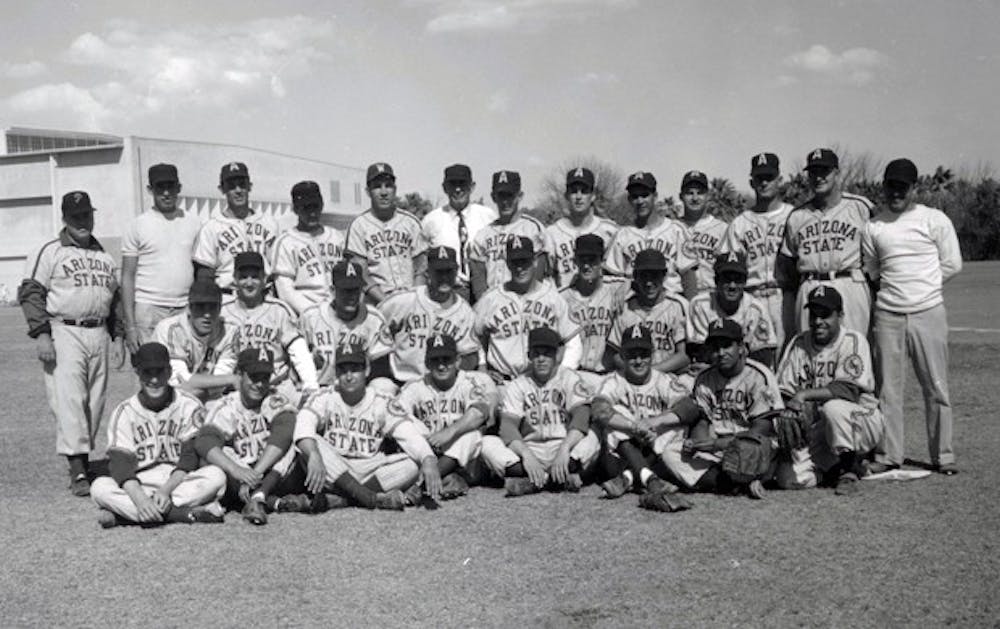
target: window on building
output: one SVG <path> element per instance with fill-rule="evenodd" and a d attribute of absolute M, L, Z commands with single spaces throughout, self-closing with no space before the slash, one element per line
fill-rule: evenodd
<path fill-rule="evenodd" d="M 338 204 L 341 202 L 340 189 L 340 182 L 337 180 L 330 180 L 330 195 L 329 202 Z"/>
<path fill-rule="evenodd" d="M 362 203 L 362 193 L 361 184 L 355 181 L 354 188 L 355 205 L 359 207 Z"/>

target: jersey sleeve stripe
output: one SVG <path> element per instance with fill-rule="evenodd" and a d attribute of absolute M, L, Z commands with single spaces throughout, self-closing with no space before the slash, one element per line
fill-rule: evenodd
<path fill-rule="evenodd" d="M 33 266 L 31 275 L 31 279 L 35 279 L 38 268 L 41 258 L 43 254 L 47 249 L 53 245 L 57 245 L 61 242 L 58 238 L 52 240 L 48 242 L 40 248 L 36 257 L 35 262 Z"/>

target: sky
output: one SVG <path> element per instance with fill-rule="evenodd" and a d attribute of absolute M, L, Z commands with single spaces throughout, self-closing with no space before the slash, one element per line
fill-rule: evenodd
<path fill-rule="evenodd" d="M 0 126 L 30 126 L 244 145 L 353 166 L 385 160 L 394 166 L 400 193 L 414 191 L 441 202 L 442 167 L 458 161 L 472 166 L 479 193 L 487 197 L 491 172 L 502 169 L 521 171 L 528 203 L 539 196 L 543 182 L 584 158 L 596 158 L 624 174 L 638 170 L 654 172 L 662 194 L 676 192 L 684 172 L 694 168 L 730 180 L 746 191 L 750 157 L 765 150 L 779 154 L 785 171 L 801 167 L 807 153 L 822 145 L 870 155 L 881 164 L 900 155 L 912 158 L 923 172 L 941 165 L 968 172 L 1000 164 L 1000 0 L 882 0 L 829 2 L 790 0 L 412 0 L 240 2 L 5 2 L 0 9 L 5 29 L 0 45 Z"/>

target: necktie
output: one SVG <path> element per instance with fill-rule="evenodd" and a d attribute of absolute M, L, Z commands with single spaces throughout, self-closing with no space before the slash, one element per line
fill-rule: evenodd
<path fill-rule="evenodd" d="M 456 210 L 458 217 L 459 253 L 461 270 L 463 274 L 467 273 L 466 252 L 466 247 L 468 239 L 468 232 L 462 211 Z"/>

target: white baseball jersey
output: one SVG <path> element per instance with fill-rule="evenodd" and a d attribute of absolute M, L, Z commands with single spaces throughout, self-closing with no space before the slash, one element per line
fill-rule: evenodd
<path fill-rule="evenodd" d="M 817 346 L 808 330 L 796 335 L 786 348 L 778 369 L 778 385 L 784 395 L 791 396 L 801 390 L 825 387 L 834 381 L 842 381 L 856 385 L 862 393 L 859 403 L 868 408 L 875 408 L 878 402 L 874 395 L 875 383 L 870 347 L 864 335 L 842 326 L 838 336 L 825 346 Z"/>
<path fill-rule="evenodd" d="M 293 281 L 295 289 L 314 305 L 332 297 L 332 268 L 343 257 L 345 242 L 345 233 L 324 225 L 323 231 L 315 235 L 293 228 L 284 232 L 275 239 L 274 248 L 273 273 L 277 276 L 287 277 Z"/>
<path fill-rule="evenodd" d="M 690 313 L 689 340 L 694 343 L 705 344 L 710 324 L 714 321 L 725 318 L 729 318 L 740 324 L 744 334 L 744 341 L 751 352 L 771 348 L 777 348 L 776 334 L 765 303 L 748 293 L 744 293 L 737 310 L 731 314 L 727 314 L 720 308 L 715 290 L 696 295 L 690 302 Z"/>
<path fill-rule="evenodd" d="M 776 287 L 775 268 L 775 261 L 782 244 L 787 219 L 793 208 L 790 204 L 783 203 L 774 210 L 759 213 L 748 209 L 736 216 L 727 230 L 722 247 L 721 253 L 737 252 L 746 254 L 748 271 L 747 288 Z"/>
<path fill-rule="evenodd" d="M 689 396 L 690 392 L 675 375 L 651 369 L 650 375 L 646 382 L 637 384 L 630 382 L 621 372 L 615 372 L 604 379 L 594 397 L 604 399 L 614 406 L 618 406 L 628 410 L 636 421 L 662 415 L 668 411 L 681 400 Z"/>
<path fill-rule="evenodd" d="M 636 324 L 649 329 L 653 344 L 653 364 L 659 363 L 678 351 L 678 344 L 687 340 L 688 302 L 682 297 L 664 291 L 660 301 L 648 309 L 641 307 L 635 297 L 630 298 L 621 314 L 617 317 L 608 336 L 607 344 L 617 352 L 621 347 L 621 336 L 625 329 Z"/>
<path fill-rule="evenodd" d="M 390 412 L 423 425 L 432 434 L 459 421 L 468 409 L 478 404 L 485 404 L 491 409 L 495 407 L 497 400 L 497 391 L 492 379 L 486 374 L 482 372 L 459 371 L 456 380 L 450 389 L 442 391 L 427 377 L 405 384 L 390 407 Z"/>
<path fill-rule="evenodd" d="M 479 231 L 473 239 L 469 249 L 469 261 L 484 263 L 486 270 L 487 287 L 491 288 L 509 281 L 511 277 L 506 261 L 506 243 L 516 236 L 526 237 L 532 241 L 536 256 L 547 253 L 549 249 L 544 225 L 536 218 L 525 215 L 518 215 L 508 224 L 501 224 L 495 221 Z"/>
<path fill-rule="evenodd" d="M 267 444 L 273 420 L 281 413 L 296 413 L 295 407 L 281 394 L 273 393 L 266 397 L 258 409 L 249 409 L 243 405 L 240 391 L 233 391 L 220 399 L 206 415 L 205 426 L 214 426 L 222 435 L 226 445 L 233 449 L 239 462 L 248 467 L 252 467 L 259 459 Z"/>
<path fill-rule="evenodd" d="M 222 307 L 222 317 L 229 323 L 236 326 L 238 331 L 234 344 L 234 348 L 237 355 L 245 349 L 263 347 L 271 350 L 274 356 L 276 369 L 275 376 L 281 376 L 287 369 L 287 348 L 294 340 L 302 335 L 297 326 L 294 312 L 283 302 L 274 298 L 266 297 L 263 303 L 252 309 L 248 309 L 235 298 L 225 300 Z"/>
<path fill-rule="evenodd" d="M 359 344 L 366 349 L 369 361 L 385 356 L 392 350 L 392 340 L 384 317 L 377 309 L 362 304 L 357 317 L 351 321 L 343 321 L 337 317 L 332 302 L 323 302 L 304 311 L 299 321 L 299 326 L 313 354 L 319 355 L 324 359 L 324 363 L 318 374 L 318 381 L 321 386 L 332 386 L 336 380 L 335 361 L 336 348 L 346 343 Z"/>
<path fill-rule="evenodd" d="M 693 398 L 707 418 L 711 421 L 715 433 L 720 436 L 734 434 L 748 430 L 752 419 L 765 413 L 784 408 L 782 398 L 773 372 L 762 364 L 748 358 L 743 370 L 738 374 L 730 378 L 720 373 L 717 367 L 710 367 L 700 372 L 696 378 L 693 391 Z"/>
<path fill-rule="evenodd" d="M 550 266 L 558 279 L 559 285 L 566 286 L 571 282 L 578 269 L 575 260 L 575 244 L 578 237 L 587 234 L 596 234 L 601 238 L 607 251 L 619 227 L 616 223 L 608 219 L 592 215 L 585 223 L 576 227 L 568 217 L 561 218 L 546 228 L 550 248 L 549 255 Z"/>
<path fill-rule="evenodd" d="M 277 221 L 273 216 L 252 209 L 245 219 L 240 219 L 230 214 L 230 210 L 227 208 L 211 218 L 202 226 L 195 243 L 192 258 L 194 262 L 215 270 L 217 284 L 224 288 L 232 287 L 234 280 L 233 274 L 235 257 L 238 253 L 248 251 L 260 253 L 264 260 L 266 272 L 270 272 L 272 246 L 279 232 Z"/>
<path fill-rule="evenodd" d="M 785 256 L 797 259 L 797 268 L 800 273 L 809 272 L 826 273 L 856 270 L 861 269 L 861 238 L 871 218 L 873 205 L 866 197 L 842 192 L 842 199 L 833 207 L 822 211 L 808 206 L 798 207 L 788 215 L 781 251 Z"/>
<path fill-rule="evenodd" d="M 664 284 L 671 292 L 682 293 L 681 274 L 695 267 L 697 260 L 684 248 L 687 238 L 686 229 L 676 220 L 663 217 L 662 222 L 652 227 L 624 226 L 616 233 L 606 254 L 605 263 L 606 270 L 613 274 L 630 278 L 633 276 L 633 262 L 638 253 L 646 249 L 656 249 L 663 254 L 667 262 L 667 273 Z"/>
<path fill-rule="evenodd" d="M 521 418 L 520 430 L 522 437 L 531 435 L 533 440 L 546 441 L 556 439 L 562 439 L 567 436 L 572 411 L 579 406 L 589 402 L 591 394 L 580 377 L 574 370 L 558 367 L 554 375 L 545 384 L 540 384 L 531 376 L 527 374 L 519 376 L 504 386 L 500 407 L 501 413 L 508 413 Z"/>
<path fill-rule="evenodd" d="M 172 393 L 173 398 L 166 407 L 158 411 L 151 410 L 141 405 L 137 394 L 120 403 L 112 413 L 108 431 L 108 449 L 121 451 L 135 456 L 137 460 L 137 473 L 162 463 L 177 463 L 180 457 L 182 442 L 192 439 L 202 425 L 205 417 L 205 409 L 196 397 L 175 388 Z"/>
<path fill-rule="evenodd" d="M 154 340 L 162 344 L 167 348 L 172 365 L 176 362 L 183 364 L 189 374 L 209 374 L 222 375 L 234 373 L 237 353 L 235 349 L 240 328 L 220 317 L 214 330 L 206 337 L 199 336 L 190 325 L 188 310 L 163 319 L 158 323 L 154 331 Z M 181 375 L 175 370 L 170 383 L 177 385 L 181 380 Z"/>
<path fill-rule="evenodd" d="M 168 219 L 162 212 L 151 208 L 135 218 L 124 235 L 122 241 L 122 258 L 136 258 L 135 289 L 135 302 L 168 307 L 183 307 L 187 302 L 188 292 L 194 276 L 191 261 L 194 245 L 201 228 L 201 223 L 197 216 L 178 209 Z"/>
<path fill-rule="evenodd" d="M 426 251 L 426 246 L 421 230 L 420 221 L 408 211 L 397 209 L 388 221 L 381 221 L 370 209 L 354 219 L 347 230 L 346 250 L 349 254 L 366 260 L 371 281 L 381 287 L 387 294 L 413 286 L 414 276 L 413 258 Z"/>
<path fill-rule="evenodd" d="M 697 291 L 702 292 L 715 287 L 714 264 L 716 257 L 720 251 L 729 224 L 706 212 L 698 221 L 691 225 L 681 222 L 687 232 L 686 252 L 689 256 L 698 260 L 698 266 L 696 274 L 697 284 Z"/>
<path fill-rule="evenodd" d="M 118 288 L 119 270 L 112 256 L 105 251 L 95 238 L 91 240 L 91 247 L 79 247 L 63 232 L 60 237 L 44 244 L 35 254 L 28 256 L 24 278 L 38 283 L 46 289 L 45 312 L 53 317 L 78 320 L 85 319 L 105 318 L 109 315 L 113 297 Z"/>
<path fill-rule="evenodd" d="M 386 394 L 369 387 L 360 402 L 354 406 L 347 404 L 335 389 L 325 388 L 310 398 L 298 414 L 294 434 L 295 441 L 305 438 L 323 438 L 343 457 L 353 459 L 367 459 L 379 454 L 385 435 L 391 432 L 404 418 L 389 413 L 388 408 L 392 398 Z"/>
<path fill-rule="evenodd" d="M 601 286 L 589 296 L 584 296 L 572 286 L 561 289 L 560 293 L 567 302 L 571 314 L 579 324 L 583 351 L 580 363 L 580 369 L 599 373 L 605 371 L 602 361 L 608 338 L 614 323 L 625 307 L 625 303 L 631 289 L 631 283 L 626 279 L 610 275 L 602 278 Z"/>

